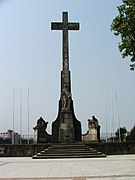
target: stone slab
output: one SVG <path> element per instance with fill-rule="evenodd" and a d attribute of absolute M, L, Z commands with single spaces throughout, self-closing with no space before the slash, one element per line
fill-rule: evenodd
<path fill-rule="evenodd" d="M 120 155 L 116 156 L 107 156 L 107 158 L 79 159 L 46 159 L 34 160 L 31 158 L 0 158 L 0 180 L 34 180 L 38 179 L 39 180 L 64 180 L 62 179 L 71 180 L 125 180 L 135 180 L 135 155 Z"/>

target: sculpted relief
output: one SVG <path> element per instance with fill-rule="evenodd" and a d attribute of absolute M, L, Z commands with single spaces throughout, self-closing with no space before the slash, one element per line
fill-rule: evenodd
<path fill-rule="evenodd" d="M 68 90 L 67 86 L 64 84 L 64 86 L 62 90 L 61 96 L 62 104 L 62 111 L 69 111 L 70 109 L 70 100 L 71 94 Z"/>
<path fill-rule="evenodd" d="M 96 116 L 92 116 L 92 119 L 88 119 L 88 126 L 89 130 L 92 129 L 98 129 L 98 120 L 94 117 Z"/>

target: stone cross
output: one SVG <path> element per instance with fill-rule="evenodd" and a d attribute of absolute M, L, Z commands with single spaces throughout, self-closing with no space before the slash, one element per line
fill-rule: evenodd
<path fill-rule="evenodd" d="M 69 71 L 69 56 L 68 41 L 68 30 L 79 30 L 79 23 L 72 23 L 68 22 L 68 12 L 63 12 L 63 18 L 62 16 L 63 22 L 52 22 L 51 25 L 51 30 L 62 30 L 63 32 L 63 45 L 62 43 L 63 51 L 63 75 L 62 73 L 63 79 L 62 88 L 63 90 L 64 84 L 65 84 L 69 90 L 70 92 L 70 86 Z"/>
<path fill-rule="evenodd" d="M 69 58 L 68 39 L 68 31 L 71 30 L 79 30 L 79 23 L 74 23 L 68 22 L 68 12 L 63 12 L 62 17 L 62 22 L 52 22 L 51 25 L 51 30 L 62 30 L 62 62 L 63 64 L 61 74 L 61 91 L 59 103 L 59 107 L 57 119 L 52 123 L 52 128 L 53 142 L 68 143 L 76 142 L 81 141 L 81 123 L 76 118 L 74 112 L 73 102 L 71 94 L 71 84 L 69 66 Z"/>
<path fill-rule="evenodd" d="M 62 30 L 63 32 L 63 70 L 65 70 L 69 69 L 69 57 L 68 42 L 68 30 L 79 30 L 79 23 L 69 23 L 68 20 L 68 12 L 63 12 L 63 22 L 52 22 L 51 25 L 51 30 Z"/>

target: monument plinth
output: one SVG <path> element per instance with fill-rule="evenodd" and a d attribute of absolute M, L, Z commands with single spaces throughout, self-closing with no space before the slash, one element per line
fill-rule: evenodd
<path fill-rule="evenodd" d="M 63 40 L 62 45 L 63 46 L 62 61 L 63 62 L 61 74 L 61 90 L 60 94 L 59 107 L 57 119 L 52 123 L 52 130 L 53 142 L 68 143 L 76 142 L 81 141 L 81 125 L 80 121 L 77 120 L 75 116 L 73 104 L 71 89 L 71 81 L 69 67 L 69 57 L 68 38 L 68 30 L 79 30 L 79 23 L 69 23 L 68 20 L 68 14 L 67 12 L 63 12 L 63 22 L 59 22 L 51 23 L 51 29 L 54 30 L 62 30 L 62 36 Z"/>

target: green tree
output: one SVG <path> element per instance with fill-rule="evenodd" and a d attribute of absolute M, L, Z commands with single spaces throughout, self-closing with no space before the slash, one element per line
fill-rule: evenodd
<path fill-rule="evenodd" d="M 120 129 L 117 129 L 116 133 L 115 134 L 118 140 L 123 141 L 125 138 L 127 131 L 128 130 L 124 127 L 120 127 Z"/>
<path fill-rule="evenodd" d="M 127 141 L 135 141 L 135 126 L 134 126 L 130 133 L 127 137 Z"/>
<path fill-rule="evenodd" d="M 130 66 L 130 69 L 133 70 L 134 70 L 135 66 L 135 0 L 122 0 L 123 4 L 117 7 L 118 11 L 119 14 L 116 16 L 112 22 L 111 27 L 111 31 L 113 31 L 116 36 L 120 35 L 121 37 L 121 42 L 118 44 L 119 50 L 123 58 L 130 56 L 130 59 L 132 63 Z"/>

